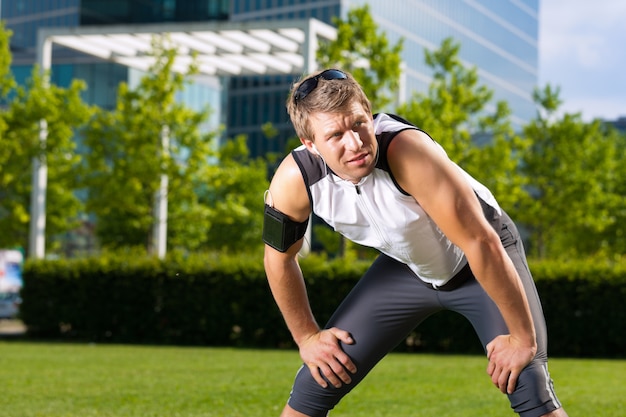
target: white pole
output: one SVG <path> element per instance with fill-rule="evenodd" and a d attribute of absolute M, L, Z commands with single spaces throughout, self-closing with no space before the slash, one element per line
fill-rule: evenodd
<path fill-rule="evenodd" d="M 398 100 L 397 105 L 398 107 L 406 103 L 407 90 L 407 86 L 406 77 L 407 79 L 406 70 L 406 64 L 403 60 L 400 64 L 400 72 L 398 86 L 398 94 L 397 98 Z"/>
<path fill-rule="evenodd" d="M 155 196 L 155 206 L 154 210 L 155 216 L 153 232 L 154 250 L 159 259 L 163 259 L 166 255 L 167 233 L 168 199 L 168 189 L 169 181 L 167 173 L 163 172 L 160 177 L 160 185 Z M 166 158 L 169 153 L 169 127 L 164 125 L 161 131 L 161 138 L 162 154 Z M 164 170 L 166 166 L 164 162 L 161 166 Z"/>
<path fill-rule="evenodd" d="M 48 174 L 46 156 L 46 145 L 48 133 L 47 124 L 46 120 L 41 120 L 39 124 L 39 136 L 40 152 L 33 160 L 33 172 L 30 208 L 29 253 L 29 257 L 36 259 L 41 259 L 45 257 L 46 204 L 47 182 Z M 40 32 L 38 36 L 37 55 L 39 65 L 44 77 L 44 85 L 48 84 L 49 72 L 51 65 L 52 42 L 48 39 L 43 37 Z"/>

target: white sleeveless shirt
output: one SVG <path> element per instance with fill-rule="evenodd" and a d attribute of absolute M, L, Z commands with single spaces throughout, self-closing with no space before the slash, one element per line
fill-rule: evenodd
<path fill-rule="evenodd" d="M 465 266 L 467 261 L 462 251 L 447 238 L 412 196 L 403 191 L 395 182 L 388 167 L 386 151 L 391 140 L 400 132 L 407 129 L 419 129 L 395 115 L 379 114 L 374 119 L 375 133 L 379 146 L 379 154 L 375 169 L 357 184 L 343 180 L 330 171 L 322 159 L 313 155 L 303 146 L 295 149 L 292 153 L 302 173 L 308 192 L 313 212 L 335 230 L 354 242 L 373 248 L 407 265 L 419 278 L 435 287 L 443 285 Z M 500 207 L 489 190 L 463 170 L 459 168 L 480 199 L 501 213 Z"/>

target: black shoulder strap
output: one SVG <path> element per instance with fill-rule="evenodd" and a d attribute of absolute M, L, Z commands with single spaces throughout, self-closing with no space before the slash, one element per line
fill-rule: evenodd
<path fill-rule="evenodd" d="M 386 115 L 405 125 L 394 131 L 386 131 L 376 136 L 379 146 L 379 154 L 376 167 L 388 173 L 399 192 L 405 195 L 409 195 L 397 182 L 389 166 L 387 155 L 388 148 L 392 140 L 402 131 L 411 129 L 416 130 L 421 130 L 404 119 L 398 116 L 391 114 Z"/>
<path fill-rule="evenodd" d="M 328 174 L 328 169 L 325 170 L 326 166 L 320 158 L 315 156 L 304 147 L 299 147 L 291 152 L 291 153 L 301 172 L 305 183 L 307 192 L 309 199 L 311 210 L 313 209 L 313 202 L 310 187 Z"/>

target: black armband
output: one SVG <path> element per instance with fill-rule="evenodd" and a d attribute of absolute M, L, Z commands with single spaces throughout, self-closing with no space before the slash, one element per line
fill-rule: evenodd
<path fill-rule="evenodd" d="M 273 248 L 281 252 L 286 252 L 292 245 L 303 237 L 306 231 L 309 219 L 308 218 L 304 221 L 300 223 L 294 221 L 284 214 L 265 203 L 263 230 L 263 241 Z"/>

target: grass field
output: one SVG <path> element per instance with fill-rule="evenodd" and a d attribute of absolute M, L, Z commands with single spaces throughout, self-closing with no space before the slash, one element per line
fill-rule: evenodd
<path fill-rule="evenodd" d="M 0 342 L 0 416 L 11 417 L 254 417 L 278 416 L 289 392 L 293 377 L 299 365 L 298 353 L 294 351 L 283 351 L 106 345 L 31 343 L 9 340 Z M 409 417 L 456 416 L 513 416 L 505 397 L 493 387 L 485 372 L 486 359 L 476 356 L 444 356 L 417 354 L 391 354 L 330 414 L 345 417 L 405 416 Z M 550 368 L 559 396 L 571 417 L 601 416 L 606 417 L 626 416 L 626 361 L 560 359 L 551 360 Z"/>

